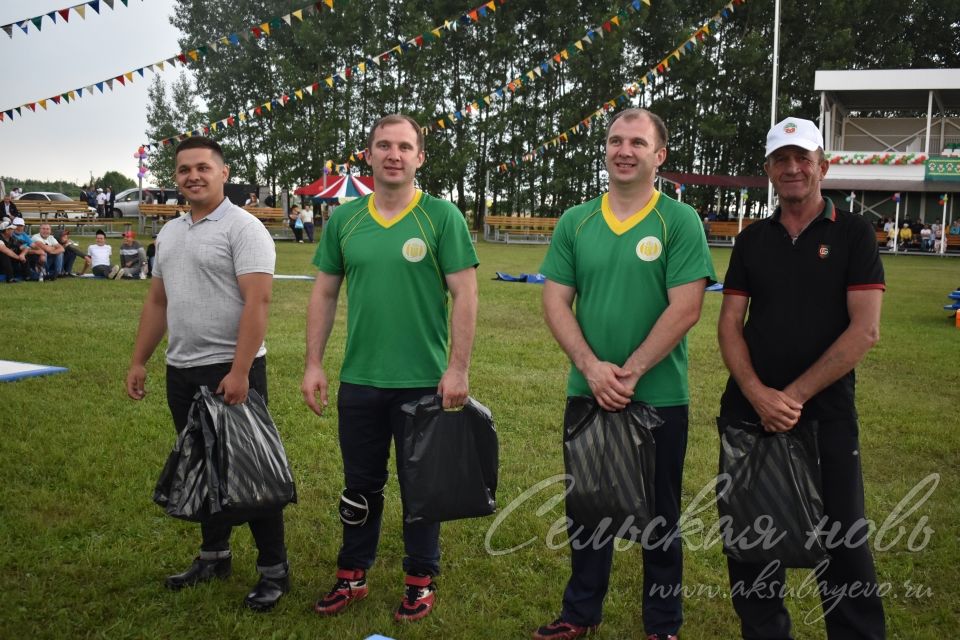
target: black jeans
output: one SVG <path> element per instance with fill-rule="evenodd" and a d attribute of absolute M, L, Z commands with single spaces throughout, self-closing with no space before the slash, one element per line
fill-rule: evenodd
<path fill-rule="evenodd" d="M 209 365 L 189 368 L 167 367 L 167 401 L 178 434 L 186 427 L 190 408 L 201 385 L 215 391 L 221 381 L 231 370 L 232 362 Z M 271 567 L 285 563 L 287 558 L 284 540 L 284 523 L 282 509 L 276 513 L 248 522 L 259 552 L 257 566 L 262 567 Z M 219 552 L 228 551 L 232 524 L 201 523 L 202 542 L 201 552 Z M 268 402 L 265 356 L 254 360 L 249 373 L 250 388 L 256 390 Z"/>
<path fill-rule="evenodd" d="M 401 410 L 402 405 L 436 392 L 437 387 L 390 389 L 341 382 L 338 399 L 340 447 L 343 459 L 345 484 L 347 489 L 371 496 L 372 504 L 387 482 L 391 439 L 395 442 L 398 472 L 402 465 L 402 442 L 405 417 Z M 364 525 L 343 525 L 343 542 L 338 558 L 338 567 L 345 569 L 368 569 L 374 564 L 381 528 L 382 508 L 373 507 Z M 403 534 L 405 553 L 403 567 L 407 574 L 439 574 L 439 523 L 420 523 L 410 524 L 403 522 Z"/>
<path fill-rule="evenodd" d="M 652 541 L 643 550 L 643 621 L 646 634 L 677 634 L 683 620 L 680 590 L 682 582 L 682 539 L 674 533 L 679 519 L 683 468 L 687 443 L 688 423 L 688 406 L 657 407 L 657 412 L 665 423 L 653 431 L 656 447 L 654 501 L 655 515 L 664 518 L 666 525 L 658 528 Z M 603 602 L 607 592 L 614 550 L 614 540 L 612 536 L 602 545 L 587 542 L 594 530 L 584 529 L 579 536 L 573 536 L 580 528 L 576 522 L 570 527 L 572 573 L 563 596 L 562 620 L 581 625 L 595 625 L 601 623 Z"/>
<path fill-rule="evenodd" d="M 824 607 L 827 636 L 830 640 L 878 640 L 886 637 L 882 600 L 876 592 L 877 580 L 868 539 L 861 533 L 851 537 L 862 544 L 851 545 L 845 542 L 827 549 L 831 557 L 825 571 L 816 577 Z M 864 496 L 857 420 L 820 421 L 818 434 L 825 515 L 829 518 L 826 529 L 839 522 L 839 531 L 833 538 L 840 542 L 853 524 L 865 517 Z M 743 638 L 750 640 L 787 640 L 792 638 L 790 616 L 779 593 L 786 580 L 784 568 L 768 573 L 760 580 L 766 565 L 737 562 L 728 558 L 728 570 L 732 591 L 732 602 L 740 618 Z M 846 595 L 848 587 L 859 581 L 862 588 L 855 590 L 856 597 Z"/>

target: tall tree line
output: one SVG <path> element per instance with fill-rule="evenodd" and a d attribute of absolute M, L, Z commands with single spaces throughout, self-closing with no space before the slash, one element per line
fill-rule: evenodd
<path fill-rule="evenodd" d="M 602 122 L 525 163 L 522 155 L 571 127 L 644 75 L 727 3 L 717 0 L 651 0 L 638 11 L 613 0 L 509 0 L 473 25 L 460 24 L 438 40 L 326 89 L 324 78 L 479 6 L 462 0 L 336 0 L 334 13 L 325 9 L 289 26 L 275 25 L 269 38 L 243 40 L 238 47 L 222 46 L 193 68 L 192 79 L 181 75 L 168 91 L 158 79 L 151 88 L 147 135 L 153 141 L 218 120 L 317 81 L 323 87 L 312 96 L 212 133 L 223 145 L 238 179 L 277 188 L 308 184 L 322 175 L 325 161 L 344 162 L 352 151 L 364 148 L 369 126 L 383 114 L 404 111 L 427 125 L 476 101 L 482 109 L 427 135 L 427 162 L 417 178 L 424 189 L 451 198 L 479 224 L 483 213 L 553 215 L 605 189 Z M 762 161 L 763 140 L 769 121 L 774 8 L 770 0 L 748 0 L 711 29 L 712 35 L 634 97 L 632 104 L 650 108 L 662 116 L 671 130 L 666 171 L 758 175 Z M 783 0 L 782 9 L 778 114 L 816 118 L 820 100 L 812 89 L 817 69 L 960 68 L 960 0 Z M 303 0 L 178 0 L 171 23 L 181 31 L 181 47 L 188 49 L 303 7 Z M 524 74 L 583 36 L 587 27 L 600 27 L 593 44 L 531 82 Z M 151 158 L 151 170 L 161 183 L 173 179 L 168 150 Z M 519 76 L 522 86 L 487 105 L 481 98 Z M 708 189 L 692 189 L 685 197 L 696 204 L 717 202 L 718 194 Z M 620 12 L 620 25 L 606 32 L 601 23 Z M 519 163 L 504 173 L 497 165 L 513 160 Z"/>

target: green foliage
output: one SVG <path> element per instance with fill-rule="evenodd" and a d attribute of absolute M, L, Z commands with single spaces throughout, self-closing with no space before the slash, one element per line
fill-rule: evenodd
<path fill-rule="evenodd" d="M 371 59 L 404 39 L 417 36 L 472 7 L 450 0 L 372 1 L 337 1 L 335 13 L 325 8 L 288 27 L 280 22 L 266 39 L 244 38 L 238 46 L 221 46 L 196 67 L 196 91 L 209 110 L 201 120 L 172 112 L 158 95 L 151 112 L 168 118 L 147 132 L 154 141 L 260 106 L 264 114 L 212 132 L 225 146 L 235 176 L 247 182 L 269 185 L 274 190 L 306 184 L 321 176 L 324 161 L 344 162 L 364 147 L 367 130 L 378 117 L 396 111 L 412 114 L 427 126 L 447 117 L 445 128 L 427 136 L 427 163 L 418 176 L 423 188 L 450 197 L 480 224 L 480 206 L 490 199 L 493 212 L 554 215 L 606 189 L 602 122 L 502 174 L 497 166 L 523 157 L 584 119 L 682 45 L 692 32 L 725 5 L 715 0 L 656 0 L 634 12 L 630 2 L 509 0 L 479 22 L 443 32 L 438 40 L 407 49 L 400 58 L 376 64 Z M 749 0 L 712 27 L 710 35 L 627 102 L 657 110 L 672 131 L 666 171 L 746 175 L 760 174 L 763 140 L 770 121 L 773 4 Z M 881 0 L 801 0 L 782 4 L 778 114 L 817 117 L 820 102 L 812 86 L 816 69 L 960 67 L 960 0 L 909 0 L 892 8 Z M 190 47 L 270 19 L 298 5 L 257 0 L 178 1 L 171 21 L 183 34 L 181 45 Z M 594 42 L 533 80 L 524 75 L 583 37 L 587 27 L 596 28 Z M 696 206 L 737 197 L 711 188 L 691 188 L 684 198 Z M 325 79 L 366 59 L 367 71 L 328 87 Z M 481 98 L 517 79 L 520 86 L 487 104 Z M 293 91 L 314 83 L 317 90 L 297 100 Z M 617 13 L 621 24 L 607 32 L 600 25 Z M 261 104 L 287 95 L 287 106 Z M 353 160 L 354 170 L 368 171 L 362 161 Z"/>
<path fill-rule="evenodd" d="M 256 578 L 256 551 L 246 526 L 233 534 L 234 574 L 229 580 L 173 593 L 161 587 L 164 576 L 185 569 L 198 549 L 198 527 L 167 517 L 149 499 L 175 437 L 164 393 L 163 344 L 148 365 L 147 398 L 139 403 L 125 398 L 123 382 L 148 281 L 62 280 L 54 283 L 2 285 L 3 318 L 29 318 L 29 328 L 5 343 L 4 359 L 67 366 L 69 373 L 0 384 L 4 415 L 0 454 L 5 472 L 0 501 L 0 586 L 5 596 L 0 638 L 364 638 L 375 633 L 408 640 L 435 638 L 466 640 L 520 638 L 556 615 L 570 568 L 563 536 L 546 543 L 552 523 L 564 514 L 562 504 L 539 515 L 536 510 L 557 493 L 549 490 L 518 506 L 489 537 L 496 550 L 534 542 L 507 555 L 490 556 L 483 545 L 494 518 L 447 523 L 442 529 L 443 567 L 435 613 L 417 624 L 398 626 L 390 617 L 401 596 L 403 547 L 398 486 L 391 472 L 378 560 L 370 573 L 371 597 L 341 615 L 324 620 L 312 612 L 312 602 L 332 585 L 341 533 L 335 505 L 342 486 L 335 394 L 324 418 L 310 414 L 301 397 L 306 306 L 311 282 L 275 281 L 267 342 L 271 409 L 294 469 L 300 501 L 286 510 L 286 535 L 293 575 L 293 590 L 270 615 L 245 613 L 240 602 Z M 856 370 L 867 515 L 881 525 L 911 488 L 930 473 L 942 474 L 940 485 L 915 513 L 902 512 L 904 536 L 886 551 L 874 551 L 880 580 L 893 586 L 885 602 L 889 637 L 928 640 L 956 636 L 960 506 L 955 493 L 960 432 L 956 427 L 960 369 L 955 365 L 958 331 L 940 308 L 957 282 L 957 259 L 884 255 L 887 281 L 880 341 Z M 562 472 L 561 429 L 567 362 L 542 321 L 539 286 L 493 281 L 494 271 L 536 272 L 545 247 L 479 243 L 479 321 L 470 378 L 472 395 L 492 409 L 500 438 L 500 511 L 537 483 Z M 684 509 L 716 473 L 718 443 L 714 421 L 726 376 L 715 340 L 720 294 L 707 293 L 701 320 L 689 334 L 691 414 L 682 499 Z M 640 550 L 617 552 L 600 638 L 644 638 L 640 605 L 643 589 Z M 729 599 L 697 593 L 686 598 L 682 637 L 704 640 L 739 638 L 739 626 Z M 727 590 L 726 562 L 718 545 L 693 549 L 706 534 L 687 537 L 684 577 L 689 588 Z M 787 599 L 797 640 L 826 638 L 815 588 Z M 278 273 L 311 274 L 312 245 L 278 243 Z M 325 362 L 334 390 L 343 354 L 347 308 L 342 301 Z M 919 525 L 931 528 L 930 543 L 921 551 L 909 551 L 906 539 Z M 708 502 L 699 516 L 707 528 L 716 524 L 716 507 Z M 713 249 L 715 266 L 722 277 L 731 251 Z M 930 595 L 906 597 L 906 581 L 932 589 Z M 789 585 L 798 589 L 810 572 L 790 570 Z"/>
<path fill-rule="evenodd" d="M 95 185 L 104 189 L 110 186 L 115 194 L 126 189 L 136 187 L 137 183 L 133 180 L 116 171 L 108 171 L 101 177 L 94 180 Z"/>
<path fill-rule="evenodd" d="M 16 187 L 20 187 L 24 193 L 29 192 L 38 191 L 55 192 L 62 193 L 72 198 L 78 198 L 81 190 L 81 186 L 74 183 L 63 181 L 48 181 L 29 179 L 22 179 L 6 176 L 0 176 L 0 180 L 2 180 L 8 193 Z"/>

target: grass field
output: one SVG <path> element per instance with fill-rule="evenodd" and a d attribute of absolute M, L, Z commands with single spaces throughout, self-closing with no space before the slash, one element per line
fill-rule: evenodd
<path fill-rule="evenodd" d="M 442 540 L 444 555 L 436 611 L 420 624 L 398 627 L 391 618 L 402 589 L 400 511 L 395 477 L 390 480 L 379 559 L 370 574 L 371 597 L 335 619 L 322 619 L 311 612 L 314 598 L 331 585 L 340 532 L 335 506 L 342 483 L 334 409 L 321 419 L 312 415 L 300 398 L 306 304 L 310 282 L 276 281 L 268 337 L 271 410 L 283 436 L 298 482 L 300 503 L 287 509 L 287 538 L 295 588 L 268 616 L 246 612 L 240 601 L 256 579 L 253 542 L 245 527 L 234 534 L 234 576 L 228 581 L 171 594 L 162 587 L 163 577 L 187 567 L 199 544 L 197 526 L 167 518 L 151 501 L 154 484 L 175 437 L 163 394 L 163 357 L 158 353 L 149 364 L 148 397 L 138 404 L 127 399 L 122 386 L 147 282 L 68 280 L 41 284 L 0 285 L 1 358 L 69 367 L 67 374 L 1 384 L 0 491 L 0 638 L 363 638 L 376 632 L 396 638 L 521 638 L 557 613 L 568 572 L 568 551 L 548 534 L 563 506 L 537 512 L 557 492 L 556 484 L 522 503 L 491 533 L 493 518 L 444 524 Z M 868 515 L 880 523 L 889 517 L 898 520 L 875 553 L 880 579 L 891 588 L 885 602 L 890 638 L 953 638 L 960 632 L 960 502 L 956 492 L 960 475 L 960 332 L 942 309 L 947 293 L 960 285 L 960 260 L 901 256 L 884 258 L 888 281 L 880 342 L 858 369 L 858 392 Z M 500 509 L 540 482 L 563 472 L 560 431 L 567 363 L 540 318 L 538 286 L 492 281 L 494 271 L 536 272 L 546 248 L 480 244 L 480 315 L 471 376 L 471 394 L 493 410 L 501 442 Z M 683 498 L 685 507 L 715 474 L 718 446 L 714 421 L 725 376 L 714 333 L 721 295 L 708 292 L 701 321 L 690 334 L 691 419 Z M 737 621 L 728 599 L 702 590 L 727 588 L 726 567 L 719 544 L 704 549 L 694 535 L 685 556 L 685 583 L 699 592 L 685 599 L 684 639 L 739 638 Z M 640 612 L 642 565 L 638 548 L 617 554 L 600 638 L 642 638 Z M 788 600 L 798 640 L 824 638 L 822 622 L 804 620 L 819 613 L 818 598 L 807 591 Z M 312 245 L 278 244 L 278 273 L 311 274 Z M 939 474 L 939 483 L 925 502 L 913 498 L 914 511 L 892 516 L 898 503 L 929 474 Z M 340 313 L 326 361 L 334 376 L 342 358 L 345 316 Z M 534 540 L 514 553 L 492 556 L 484 549 L 488 533 L 492 548 L 507 549 Z M 730 250 L 712 250 L 719 275 L 725 272 Z M 708 527 L 717 517 L 711 504 L 699 516 Z M 790 583 L 799 587 L 805 572 L 792 571 Z"/>

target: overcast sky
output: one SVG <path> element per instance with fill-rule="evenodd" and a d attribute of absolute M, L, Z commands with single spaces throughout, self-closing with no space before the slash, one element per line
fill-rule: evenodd
<path fill-rule="evenodd" d="M 130 0 L 127 7 L 117 0 L 113 10 L 101 3 L 99 16 L 87 5 L 85 20 L 71 10 L 67 24 L 58 17 L 55 25 L 45 15 L 39 32 L 30 23 L 28 35 L 15 26 L 12 39 L 0 30 L 0 111 L 99 82 L 178 54 L 177 31 L 168 23 L 174 0 Z M 137 162 L 132 156 L 140 145 L 145 143 L 147 87 L 155 74 L 145 70 L 144 79 L 135 74 L 133 83 L 100 93 L 57 105 L 49 101 L 47 111 L 22 109 L 23 116 L 0 122 L 0 176 L 70 181 L 85 185 L 90 178 L 114 169 L 136 180 Z M 0 26 L 78 4 L 81 0 L 0 0 Z M 160 75 L 169 86 L 180 71 L 167 66 Z"/>

